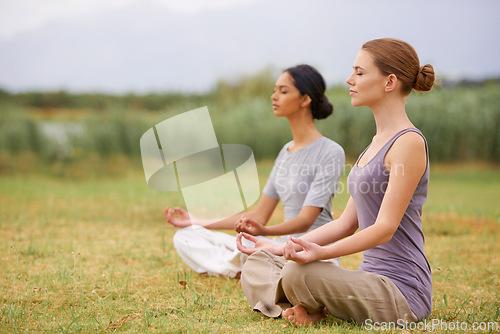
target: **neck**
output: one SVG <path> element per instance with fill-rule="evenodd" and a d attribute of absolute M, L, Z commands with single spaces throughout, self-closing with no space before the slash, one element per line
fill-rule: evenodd
<path fill-rule="evenodd" d="M 396 98 L 394 99 L 387 99 L 376 105 L 370 107 L 374 115 L 376 126 L 376 135 L 382 135 L 396 132 L 409 127 L 413 127 L 413 125 L 406 115 L 405 106 L 405 99 Z"/>
<path fill-rule="evenodd" d="M 312 117 L 310 111 L 301 113 L 297 113 L 293 115 L 288 117 L 289 122 L 292 134 L 295 149 L 296 148 L 301 148 L 306 146 L 310 144 L 321 137 L 322 137 L 321 133 L 317 130 Z"/>

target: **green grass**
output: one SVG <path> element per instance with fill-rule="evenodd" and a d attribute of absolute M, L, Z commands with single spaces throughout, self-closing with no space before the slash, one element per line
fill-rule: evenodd
<path fill-rule="evenodd" d="M 184 205 L 180 194 L 154 191 L 148 188 L 140 168 L 136 164 L 124 165 L 116 170 L 116 175 L 82 177 L 91 168 L 87 165 L 73 167 L 73 171 L 58 177 L 44 173 L 14 173 L 0 176 L 0 331 L 9 333 L 40 332 L 118 332 L 197 333 L 280 333 L 284 332 L 325 333 L 335 332 L 362 333 L 362 328 L 330 317 L 309 329 L 296 329 L 281 319 L 268 319 L 251 311 L 235 279 L 195 274 L 179 259 L 171 242 L 175 229 L 164 222 L 162 211 L 165 205 Z M 499 284 L 500 264 L 500 220 L 498 202 L 500 195 L 500 169 L 489 166 L 437 166 L 432 168 L 429 199 L 424 208 L 424 231 L 426 235 L 426 249 L 433 272 L 434 290 L 432 319 L 466 322 L 500 322 Z M 355 269 L 362 257 L 358 254 L 344 258 L 342 264 L 348 268 Z M 343 192 L 334 201 L 335 214 L 339 215 L 349 195 Z M 259 163 L 262 186 L 270 169 L 271 162 Z M 272 220 L 277 223 L 282 215 L 278 213 Z"/>

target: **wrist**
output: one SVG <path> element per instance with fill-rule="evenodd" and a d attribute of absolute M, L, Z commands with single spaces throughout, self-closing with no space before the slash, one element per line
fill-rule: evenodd
<path fill-rule="evenodd" d="M 331 246 L 320 246 L 319 259 L 317 260 L 327 260 L 336 257 L 332 252 Z"/>
<path fill-rule="evenodd" d="M 269 235 L 270 229 L 269 231 L 269 227 L 265 226 L 260 225 L 262 226 L 259 229 L 259 235 Z"/>
<path fill-rule="evenodd" d="M 284 243 L 278 243 L 280 244 L 275 244 L 275 248 L 274 246 L 275 251 L 273 253 L 274 255 L 279 256 L 283 256 L 284 254 L 284 248 L 286 244 Z"/>

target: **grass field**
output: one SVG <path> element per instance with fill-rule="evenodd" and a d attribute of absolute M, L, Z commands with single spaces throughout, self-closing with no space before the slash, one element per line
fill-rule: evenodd
<path fill-rule="evenodd" d="M 45 173 L 15 173 L 0 176 L 0 331 L 7 333 L 84 332 L 231 333 L 281 333 L 285 332 L 324 333 L 338 332 L 361 333 L 363 328 L 330 317 L 311 328 L 297 330 L 282 319 L 268 319 L 251 311 L 235 279 L 195 274 L 179 259 L 171 242 L 175 229 L 164 222 L 162 211 L 165 205 L 182 205 L 183 201 L 179 194 L 153 191 L 147 187 L 141 169 L 129 164 L 124 160 L 116 173 L 100 177 L 91 172 L 91 165 L 59 178 Z M 495 322 L 500 325 L 499 279 L 500 271 L 500 206 L 500 169 L 490 166 L 452 166 L 432 166 L 429 198 L 424 208 L 424 231 L 426 235 L 426 251 L 432 268 L 434 284 L 433 311 L 431 318 L 450 322 Z M 362 258 L 359 254 L 342 259 L 342 266 L 355 269 Z M 334 209 L 339 215 L 349 195 L 343 192 L 334 201 Z M 262 186 L 270 169 L 271 163 L 259 163 Z M 276 223 L 282 217 L 279 212 L 272 220 Z"/>

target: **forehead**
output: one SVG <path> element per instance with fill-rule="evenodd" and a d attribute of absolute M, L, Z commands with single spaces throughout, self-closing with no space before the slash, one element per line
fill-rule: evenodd
<path fill-rule="evenodd" d="M 292 77 L 288 72 L 283 72 L 277 80 L 276 83 L 277 86 L 294 86 L 294 81 Z"/>
<path fill-rule="evenodd" d="M 375 66 L 374 62 L 373 57 L 369 52 L 364 50 L 360 50 L 357 55 L 354 62 L 353 68 L 361 68 L 366 69 Z"/>

